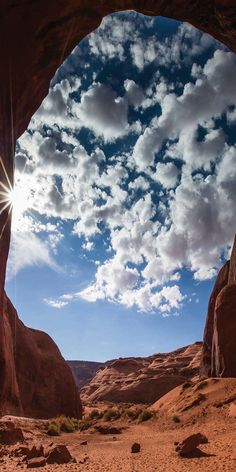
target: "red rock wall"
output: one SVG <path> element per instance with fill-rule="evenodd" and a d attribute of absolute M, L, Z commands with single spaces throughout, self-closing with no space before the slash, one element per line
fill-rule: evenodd
<path fill-rule="evenodd" d="M 27 416 L 37 418 L 49 418 L 57 415 L 64 414 L 68 416 L 81 417 L 82 410 L 79 395 L 70 369 L 53 340 L 46 333 L 33 329 L 27 328 L 19 319 L 16 311 L 9 299 L 5 295 L 4 302 L 3 321 L 6 358 L 6 365 L 3 371 L 4 374 L 1 385 L 5 385 L 4 391 L 2 392 L 0 406 L 0 414 L 14 414 Z"/>
<path fill-rule="evenodd" d="M 201 365 L 201 375 L 215 377 L 236 377 L 236 237 L 235 239 L 230 260 L 222 268 L 219 273 L 209 301 L 208 312 L 204 334 Z"/>

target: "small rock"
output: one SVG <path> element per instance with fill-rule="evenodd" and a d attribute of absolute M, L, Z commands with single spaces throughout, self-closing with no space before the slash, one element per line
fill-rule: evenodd
<path fill-rule="evenodd" d="M 201 444 L 205 444 L 209 442 L 205 435 L 201 434 L 202 433 L 198 433 L 189 436 L 179 443 L 178 444 L 175 450 L 177 451 L 180 456 L 186 456 L 190 454 L 195 451 L 197 447 Z"/>
<path fill-rule="evenodd" d="M 50 451 L 47 452 L 49 453 L 47 458 L 46 461 L 47 464 L 63 464 L 68 463 L 74 461 L 68 449 L 65 445 L 62 444 L 54 446 Z"/>
<path fill-rule="evenodd" d="M 87 441 L 86 440 L 81 442 L 80 441 L 80 445 L 87 445 Z"/>
<path fill-rule="evenodd" d="M 141 448 L 141 447 L 139 443 L 134 443 L 131 447 L 131 453 L 139 453 Z"/>
<path fill-rule="evenodd" d="M 36 458 L 29 459 L 27 463 L 27 468 L 35 468 L 44 467 L 46 465 L 46 461 L 45 457 L 34 457 Z"/>
<path fill-rule="evenodd" d="M 14 423 L 13 423 L 9 421 L 5 423 L 2 422 L 0 426 L 0 444 L 8 445 L 12 445 L 17 443 L 18 442 L 23 442 L 24 438 L 23 433 L 21 429 L 15 427 Z"/>

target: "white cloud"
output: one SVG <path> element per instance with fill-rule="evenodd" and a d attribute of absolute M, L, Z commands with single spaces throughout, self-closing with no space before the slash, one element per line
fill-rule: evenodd
<path fill-rule="evenodd" d="M 112 88 L 100 83 L 93 83 L 91 87 L 81 95 L 81 101 L 78 105 L 74 103 L 73 108 L 74 113 L 78 116 L 83 125 L 93 130 L 96 135 L 101 136 L 107 141 L 110 141 L 123 135 L 128 132 L 128 122 L 127 117 L 128 107 L 127 102 L 123 97 L 118 97 Z"/>
<path fill-rule="evenodd" d="M 158 181 L 163 187 L 167 189 L 175 187 L 176 185 L 179 173 L 180 172 L 176 165 L 170 162 L 166 163 L 158 163 L 156 167 L 156 173 L 152 175 L 153 179 Z"/>
<path fill-rule="evenodd" d="M 69 302 L 64 302 L 61 300 L 44 299 L 44 302 L 48 305 L 53 308 L 60 309 L 69 304 L 67 303 Z"/>
<path fill-rule="evenodd" d="M 11 246 L 9 255 L 7 277 L 10 279 L 14 277 L 19 271 L 26 267 L 33 266 L 47 266 L 54 270 L 59 271 L 60 269 L 53 257 L 47 244 L 41 241 L 36 235 L 32 233 L 27 233 L 17 232 L 12 234 Z"/>

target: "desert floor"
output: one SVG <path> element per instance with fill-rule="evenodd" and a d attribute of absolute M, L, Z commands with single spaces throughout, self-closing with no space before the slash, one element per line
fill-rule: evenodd
<path fill-rule="evenodd" d="M 121 434 L 114 436 L 91 432 L 62 433 L 59 437 L 50 438 L 38 429 L 34 431 L 29 425 L 27 431 L 29 443 L 33 441 L 45 445 L 51 443 L 62 443 L 67 445 L 71 453 L 77 460 L 77 464 L 55 465 L 48 465 L 42 468 L 38 468 L 39 471 L 52 471 L 77 472 L 81 471 L 106 472 L 182 472 L 186 471 L 203 472 L 224 472 L 236 472 L 236 418 L 227 418 L 219 413 L 215 419 L 213 414 L 209 417 L 199 421 L 193 420 L 194 424 L 190 425 L 170 425 L 168 420 L 166 426 L 164 418 L 160 420 L 151 420 L 142 424 L 118 424 L 127 428 Z M 209 438 L 209 443 L 201 446 L 202 455 L 198 457 L 180 458 L 175 451 L 174 441 L 180 441 L 190 434 L 201 431 Z M 8 472 L 22 470 L 26 470 L 26 464 L 19 464 L 19 459 L 6 456 L 1 459 L 0 470 Z M 135 442 L 139 442 L 141 446 L 141 453 L 131 454 L 131 445 Z M 87 445 L 80 445 L 81 441 L 87 441 Z"/>
<path fill-rule="evenodd" d="M 39 420 L 11 417 L 4 417 L 0 421 L 13 421 L 16 427 L 21 428 L 24 434 L 25 442 L 28 446 L 35 444 L 47 447 L 50 443 L 66 445 L 77 462 L 63 465 L 48 465 L 38 468 L 39 471 L 50 472 L 54 471 L 69 472 L 196 472 L 236 472 L 236 379 L 209 379 L 179 386 L 161 398 L 151 407 L 155 416 L 148 421 L 139 424 L 135 421 L 128 420 L 123 416 L 119 420 L 105 422 L 103 418 L 92 423 L 89 429 L 83 432 L 63 433 L 53 438 L 47 435 L 48 422 L 44 420 Z M 176 452 L 174 443 L 180 442 L 190 435 L 200 432 L 208 438 L 208 443 L 199 446 L 200 451 L 190 458 L 182 458 Z M 17 446 L 8 446 L 4 454 L 0 454 L 0 471 L 8 472 L 26 470 L 27 466 L 20 458 L 12 456 L 11 452 Z M 122 432 L 119 434 L 100 434 L 95 427 L 100 427 L 115 427 Z M 142 447 L 139 453 L 131 453 L 131 445 L 136 442 Z M 85 417 L 95 405 L 86 405 L 84 411 Z M 102 404 L 95 407 L 102 413 L 107 405 Z M 178 414 L 178 422 L 175 421 Z"/>

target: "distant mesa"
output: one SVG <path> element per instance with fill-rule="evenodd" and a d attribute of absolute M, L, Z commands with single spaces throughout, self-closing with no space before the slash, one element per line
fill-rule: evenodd
<path fill-rule="evenodd" d="M 97 401 L 107 401 L 117 403 L 121 402 L 142 403 L 149 404 L 154 402 L 169 391 L 178 386 L 192 379 L 199 373 L 199 369 L 202 343 L 198 342 L 190 346 L 184 347 L 170 353 L 161 354 L 157 354 L 144 358 L 126 358 L 115 360 L 109 363 L 103 368 L 99 370 L 91 381 L 81 389 L 80 393 L 82 401 L 91 403 Z"/>

